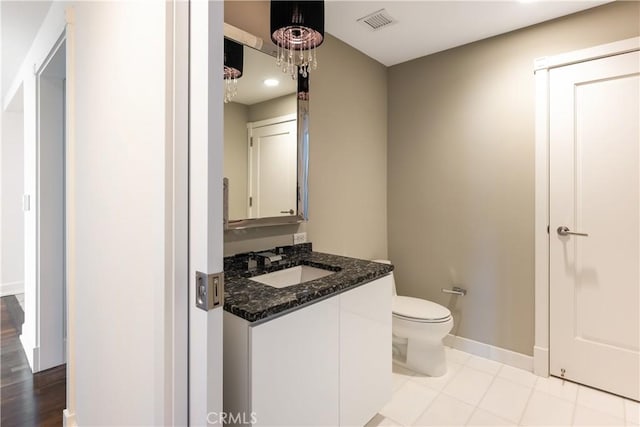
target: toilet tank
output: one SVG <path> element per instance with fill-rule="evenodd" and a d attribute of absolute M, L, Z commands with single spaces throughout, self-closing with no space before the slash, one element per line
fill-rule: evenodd
<path fill-rule="evenodd" d="M 391 274 L 393 295 L 397 295 L 397 293 L 394 275 L 392 271 Z M 390 260 L 376 259 L 371 261 L 375 262 L 391 265 L 391 261 Z"/>

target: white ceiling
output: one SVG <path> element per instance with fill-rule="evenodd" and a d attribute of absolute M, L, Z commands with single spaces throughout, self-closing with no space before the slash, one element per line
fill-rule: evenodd
<path fill-rule="evenodd" d="M 0 44 L 2 71 L 1 92 L 3 97 L 14 79 L 36 35 L 37 31 L 44 19 L 53 1 L 12 1 L 0 0 L 1 15 L 0 26 Z"/>
<path fill-rule="evenodd" d="M 252 48 L 244 46 L 244 58 L 243 75 L 238 81 L 237 95 L 233 98 L 233 102 L 250 105 L 296 92 L 297 88 L 297 83 L 293 81 L 289 74 L 283 73 L 279 67 L 277 67 L 275 58 Z M 275 79 L 279 81 L 278 85 L 274 87 L 268 87 L 263 83 L 267 79 Z"/>
<path fill-rule="evenodd" d="M 610 1 L 566 1 L 562 0 L 542 1 L 529 0 L 483 1 L 416 1 L 326 0 L 326 31 L 385 65 L 389 66 L 437 52 L 600 5 Z M 2 67 L 2 93 L 3 97 L 12 82 L 39 28 L 53 1 L 20 1 L 0 0 L 1 21 L 0 44 Z M 374 32 L 355 22 L 358 18 L 383 8 L 399 22 Z"/>
<path fill-rule="evenodd" d="M 325 5 L 325 30 L 350 45 L 383 64 L 389 66 L 493 36 L 522 28 L 603 4 L 610 1 L 566 1 L 562 0 L 542 1 L 529 0 L 485 1 L 377 1 L 364 0 L 356 1 L 326 0 Z M 398 22 L 374 31 L 357 22 L 357 19 L 384 8 Z"/>

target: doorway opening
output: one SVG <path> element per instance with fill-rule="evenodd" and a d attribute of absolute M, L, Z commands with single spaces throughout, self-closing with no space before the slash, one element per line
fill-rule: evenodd
<path fill-rule="evenodd" d="M 63 37 L 55 46 L 37 74 L 37 204 L 37 238 L 36 316 L 37 320 L 36 335 L 39 350 L 37 361 L 34 365 L 34 372 L 45 370 L 66 363 L 66 233 L 66 137 L 65 133 L 66 77 L 66 44 Z"/>

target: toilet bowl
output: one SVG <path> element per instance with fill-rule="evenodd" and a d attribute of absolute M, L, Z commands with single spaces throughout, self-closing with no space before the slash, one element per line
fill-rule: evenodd
<path fill-rule="evenodd" d="M 410 369 L 431 376 L 443 376 L 447 370 L 443 338 L 452 330 L 454 322 L 450 312 L 447 308 L 433 302 L 422 299 L 395 295 L 393 299 L 392 308 L 393 306 L 392 325 L 393 335 L 398 338 L 396 342 L 402 343 L 406 342 L 406 360 L 405 365 Z"/>
<path fill-rule="evenodd" d="M 435 377 L 445 375 L 447 368 L 443 339 L 452 330 L 454 323 L 450 310 L 443 306 L 430 301 L 418 298 L 397 295 L 394 279 L 393 286 L 394 293 L 392 305 L 392 326 L 394 346 L 394 360 L 414 371 Z M 385 260 L 376 260 L 376 262 L 390 263 Z"/>

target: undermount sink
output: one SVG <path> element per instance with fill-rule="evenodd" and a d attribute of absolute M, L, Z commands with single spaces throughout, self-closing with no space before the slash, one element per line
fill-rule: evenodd
<path fill-rule="evenodd" d="M 335 272 L 305 265 L 301 265 L 257 276 L 250 278 L 251 280 L 277 288 L 282 288 L 314 280 L 333 274 Z"/>

